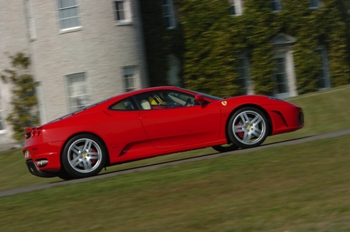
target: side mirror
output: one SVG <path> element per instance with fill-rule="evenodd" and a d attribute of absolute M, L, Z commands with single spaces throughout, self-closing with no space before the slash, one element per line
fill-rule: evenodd
<path fill-rule="evenodd" d="M 199 103 L 200 105 L 204 105 L 206 101 L 205 100 L 203 95 L 198 94 L 196 95 L 195 96 L 195 101 Z"/>

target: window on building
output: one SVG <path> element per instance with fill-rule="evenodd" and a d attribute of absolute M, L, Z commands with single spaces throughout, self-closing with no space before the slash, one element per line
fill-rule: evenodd
<path fill-rule="evenodd" d="M 281 1 L 283 0 L 271 0 L 271 7 L 272 11 L 277 12 L 281 11 L 282 7 Z"/>
<path fill-rule="evenodd" d="M 319 0 L 310 0 L 310 8 L 312 9 L 316 9 L 320 7 L 320 3 Z"/>
<path fill-rule="evenodd" d="M 0 131 L 3 131 L 4 129 L 3 114 L 3 108 L 2 99 L 3 101 L 2 96 L 2 92 L 0 88 Z"/>
<path fill-rule="evenodd" d="M 317 49 L 317 52 L 319 56 L 320 62 L 320 67 L 318 75 L 318 85 L 319 89 L 324 89 L 329 88 L 331 87 L 329 73 L 328 63 L 328 59 L 327 50 L 323 47 L 321 47 Z"/>
<path fill-rule="evenodd" d="M 275 71 L 274 78 L 276 82 L 276 91 L 275 89 L 276 94 L 281 94 L 288 93 L 288 83 L 286 71 L 286 64 L 285 57 L 281 56 L 276 58 L 275 59 L 276 68 Z"/>
<path fill-rule="evenodd" d="M 241 87 L 241 94 L 248 94 L 249 82 L 249 61 L 247 57 L 245 56 L 243 57 L 239 57 L 238 60 L 238 67 L 236 70 L 238 75 L 237 84 L 238 85 Z"/>
<path fill-rule="evenodd" d="M 174 55 L 169 55 L 168 58 L 168 63 L 167 80 L 167 84 L 175 86 L 181 86 L 181 65 L 179 59 Z"/>
<path fill-rule="evenodd" d="M 78 7 L 77 0 L 57 0 L 58 5 L 58 9 L 59 19 L 60 29 L 64 29 L 78 27 L 80 26 L 80 21 Z"/>
<path fill-rule="evenodd" d="M 127 66 L 129 67 L 124 67 L 123 70 L 124 85 L 125 89 L 126 92 L 131 91 L 136 89 L 135 84 L 135 78 L 136 70 L 135 66 Z"/>
<path fill-rule="evenodd" d="M 131 13 L 130 0 L 114 0 L 115 14 L 115 19 L 117 23 L 129 23 L 132 21 L 131 18 Z"/>
<path fill-rule="evenodd" d="M 230 14 L 234 16 L 239 16 L 243 14 L 243 10 L 244 0 L 229 0 L 230 6 Z"/>
<path fill-rule="evenodd" d="M 81 109 L 87 106 L 89 101 L 87 86 L 85 75 L 85 73 L 75 73 L 77 74 L 72 74 L 67 76 L 67 81 L 68 91 L 69 97 L 68 95 L 69 101 L 69 107 L 71 112 Z"/>
<path fill-rule="evenodd" d="M 162 0 L 163 16 L 163 17 L 165 21 L 166 26 L 168 29 L 172 29 L 175 28 L 175 14 L 174 10 L 173 1 L 171 0 Z"/>

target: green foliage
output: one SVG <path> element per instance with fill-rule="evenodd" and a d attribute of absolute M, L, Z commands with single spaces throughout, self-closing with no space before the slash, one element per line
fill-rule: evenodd
<path fill-rule="evenodd" d="M 349 7 L 346 0 L 323 0 L 320 9 L 310 9 L 310 2 L 297 0 L 282 0 L 282 12 L 272 12 L 269 1 L 263 0 L 245 0 L 243 16 L 233 16 L 229 14 L 229 0 L 174 0 L 177 11 L 179 26 L 174 30 L 166 30 L 162 17 L 161 0 L 150 0 L 141 2 L 144 27 L 149 74 L 151 85 L 167 84 L 165 78 L 168 68 L 166 56 L 175 52 L 183 63 L 185 87 L 200 91 L 204 91 L 221 97 L 243 94 L 237 81 L 238 77 L 236 69 L 238 65 L 237 60 L 240 54 L 248 52 L 250 60 L 250 77 L 254 83 L 254 92 L 260 94 L 272 94 L 275 88 L 275 83 L 272 76 L 275 70 L 274 55 L 271 39 L 279 33 L 290 34 L 298 40 L 293 48 L 297 87 L 300 94 L 319 90 L 318 81 L 319 70 L 321 66 L 320 57 L 316 50 L 322 45 L 327 49 L 332 87 L 350 83 L 350 64 L 349 60 L 350 48 L 350 40 Z"/>
<path fill-rule="evenodd" d="M 13 138 L 18 141 L 23 141 L 23 128 L 29 126 L 37 125 L 39 122 L 37 103 L 38 105 L 35 88 L 35 83 L 33 79 L 32 75 L 28 74 L 29 72 L 28 68 L 30 64 L 30 59 L 22 53 L 18 53 L 14 55 L 9 57 L 11 60 L 12 69 L 5 69 L 1 75 L 2 80 L 6 83 L 9 82 L 12 84 L 12 95 L 11 104 L 13 108 L 11 112 L 6 119 L 12 126 L 14 131 Z"/>

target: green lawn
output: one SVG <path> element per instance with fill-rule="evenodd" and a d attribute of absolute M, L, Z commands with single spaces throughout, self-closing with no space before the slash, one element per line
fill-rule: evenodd
<path fill-rule="evenodd" d="M 162 231 L 301 231 L 350 231 L 350 172 L 349 165 L 350 135 L 291 146 L 267 148 L 262 151 L 238 155 L 229 155 L 214 159 L 189 163 L 155 170 L 69 185 L 14 196 L 0 198 L 0 231 L 34 231 L 74 231 L 141 231 L 145 232 Z"/>
<path fill-rule="evenodd" d="M 350 231 L 350 187 L 349 183 L 350 175 L 349 163 L 350 135 L 330 139 L 315 141 L 299 145 L 267 148 L 260 151 L 237 155 L 232 155 L 139 173 L 130 174 L 76 184 L 72 184 L 14 196 L 0 198 L 0 231 L 158 231 Z M 350 85 L 313 94 L 305 95 L 289 100 L 304 108 L 306 123 L 305 128 L 296 132 L 270 137 L 266 143 L 292 139 L 350 128 L 350 105 L 347 97 L 350 93 Z M 33 176 L 27 171 L 20 149 L 0 153 L 0 161 L 3 165 L 0 171 L 0 191 L 26 186 L 61 181 L 57 178 L 46 179 Z M 214 153 L 211 148 L 198 150 L 154 158 L 116 166 L 106 171 L 112 171 L 188 157 Z"/>

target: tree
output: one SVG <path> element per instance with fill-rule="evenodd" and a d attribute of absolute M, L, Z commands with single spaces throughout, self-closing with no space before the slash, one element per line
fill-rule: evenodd
<path fill-rule="evenodd" d="M 231 16 L 230 11 L 230 0 L 173 0 L 177 4 L 179 25 L 183 28 L 182 32 L 184 48 L 183 62 L 184 83 L 185 87 L 223 97 L 242 94 L 242 88 L 238 83 L 239 76 L 236 69 L 239 56 L 243 54 L 249 59 L 249 79 L 254 82 L 254 92 L 258 94 L 273 95 L 276 87 L 276 82 L 273 76 L 276 66 L 274 57 L 275 53 L 271 40 L 280 33 L 288 34 L 298 39 L 293 46 L 293 55 L 298 93 L 302 94 L 319 90 L 320 69 L 327 65 L 329 69 L 331 80 L 331 86 L 337 86 L 350 83 L 350 22 L 348 1 L 342 0 L 322 0 L 322 6 L 316 9 L 310 8 L 310 2 L 297 0 L 283 0 L 281 11 L 275 12 L 271 9 L 271 1 L 263 0 L 244 0 L 244 13 L 239 16 Z M 328 65 L 323 61 L 319 54 L 322 47 L 326 52 Z"/>
<path fill-rule="evenodd" d="M 30 58 L 23 53 L 17 53 L 14 55 L 9 57 L 11 61 L 11 69 L 5 69 L 0 75 L 2 80 L 6 83 L 12 83 L 12 96 L 11 101 L 12 109 L 11 113 L 7 116 L 6 120 L 12 125 L 14 133 L 13 138 L 18 141 L 23 141 L 23 131 L 24 127 L 33 126 L 39 124 L 38 108 L 38 101 L 36 95 L 35 87 L 35 83 L 32 75 L 29 74 Z"/>

